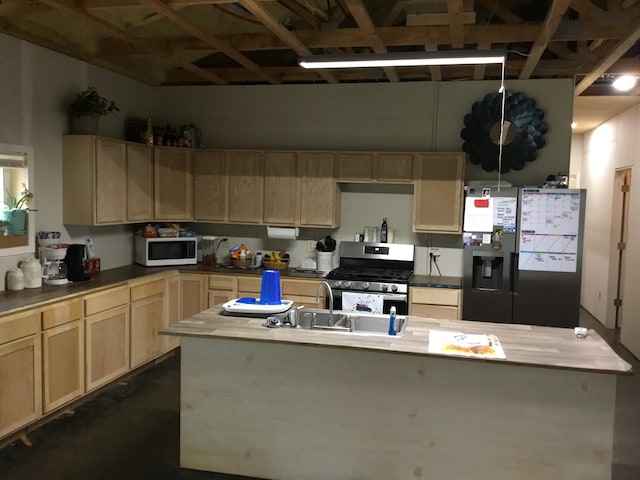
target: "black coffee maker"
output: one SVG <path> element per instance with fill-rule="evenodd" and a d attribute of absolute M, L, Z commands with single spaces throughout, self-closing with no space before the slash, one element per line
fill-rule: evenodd
<path fill-rule="evenodd" d="M 67 267 L 68 280 L 72 282 L 78 282 L 88 280 L 89 278 L 84 272 L 85 244 L 71 244 L 67 249 L 66 255 L 64 261 Z"/>

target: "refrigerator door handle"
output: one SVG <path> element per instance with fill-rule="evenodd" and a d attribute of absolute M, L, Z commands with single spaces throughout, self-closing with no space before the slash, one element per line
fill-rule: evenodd
<path fill-rule="evenodd" d="M 517 294 L 518 286 L 518 276 L 519 272 L 518 265 L 518 260 L 519 254 L 512 251 L 511 256 L 511 263 L 510 268 L 511 266 L 510 277 L 510 293 Z"/>

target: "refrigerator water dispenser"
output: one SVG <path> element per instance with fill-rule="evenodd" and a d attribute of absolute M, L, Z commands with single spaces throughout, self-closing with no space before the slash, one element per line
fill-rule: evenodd
<path fill-rule="evenodd" d="M 474 252 L 473 259 L 472 287 L 474 290 L 495 291 L 500 291 L 502 288 L 504 261 L 503 255 L 490 252 Z"/>

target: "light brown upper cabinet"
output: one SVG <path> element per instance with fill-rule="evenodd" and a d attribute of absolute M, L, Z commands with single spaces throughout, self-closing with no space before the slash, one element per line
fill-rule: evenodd
<path fill-rule="evenodd" d="M 340 197 L 335 175 L 336 154 L 332 152 L 301 152 L 299 156 L 298 171 L 300 182 L 300 226 L 339 227 L 340 205 Z"/>
<path fill-rule="evenodd" d="M 378 152 L 375 158 L 375 177 L 378 182 L 385 183 L 410 183 L 413 179 L 413 153 L 396 153 Z"/>
<path fill-rule="evenodd" d="M 414 215 L 413 228 L 414 232 L 435 233 L 462 233 L 462 213 L 464 170 L 465 157 L 464 153 L 429 153 L 415 156 L 414 173 L 415 182 L 414 195 Z"/>
<path fill-rule="evenodd" d="M 297 159 L 296 152 L 288 152 L 266 151 L 264 157 L 264 203 L 263 222 L 268 225 L 295 225 L 299 209 L 299 182 L 297 176 Z"/>
<path fill-rule="evenodd" d="M 193 178 L 194 200 L 194 220 L 223 222 L 227 220 L 228 204 L 228 178 L 226 170 L 226 151 L 201 150 L 193 149 L 191 155 Z"/>
<path fill-rule="evenodd" d="M 131 222 L 146 221 L 153 219 L 154 211 L 154 200 L 153 149 L 145 145 L 128 143 L 126 146 L 126 155 L 127 159 L 126 180 L 127 189 L 126 202 L 126 213 L 127 221 Z"/>
<path fill-rule="evenodd" d="M 127 197 L 126 166 L 126 150 L 124 142 L 111 140 L 93 136 L 74 135 L 63 137 L 63 223 L 68 224 L 89 225 L 118 224 L 126 222 Z"/>
<path fill-rule="evenodd" d="M 358 153 L 340 152 L 338 157 L 337 170 L 338 181 L 347 182 L 370 182 L 374 180 L 374 162 L 375 154 L 368 152 Z"/>
<path fill-rule="evenodd" d="M 263 171 L 263 151 L 228 151 L 228 157 L 227 170 L 229 174 L 229 223 L 259 224 L 262 222 L 263 210 L 263 194 L 264 190 Z"/>
<path fill-rule="evenodd" d="M 349 183 L 410 183 L 413 179 L 413 153 L 373 152 L 339 152 L 337 168 L 338 182 Z"/>
<path fill-rule="evenodd" d="M 155 203 L 154 212 L 155 220 L 167 220 L 184 221 L 193 219 L 193 199 L 192 178 L 190 156 L 191 150 L 185 148 L 155 147 L 154 152 Z"/>

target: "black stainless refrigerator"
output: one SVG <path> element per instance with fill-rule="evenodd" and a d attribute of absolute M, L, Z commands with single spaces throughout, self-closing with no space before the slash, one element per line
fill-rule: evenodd
<path fill-rule="evenodd" d="M 463 320 L 471 320 L 564 327 L 578 326 L 580 300 L 582 252 L 586 191 L 582 189 L 500 188 L 489 186 L 466 186 L 463 237 L 464 245 Z"/>

